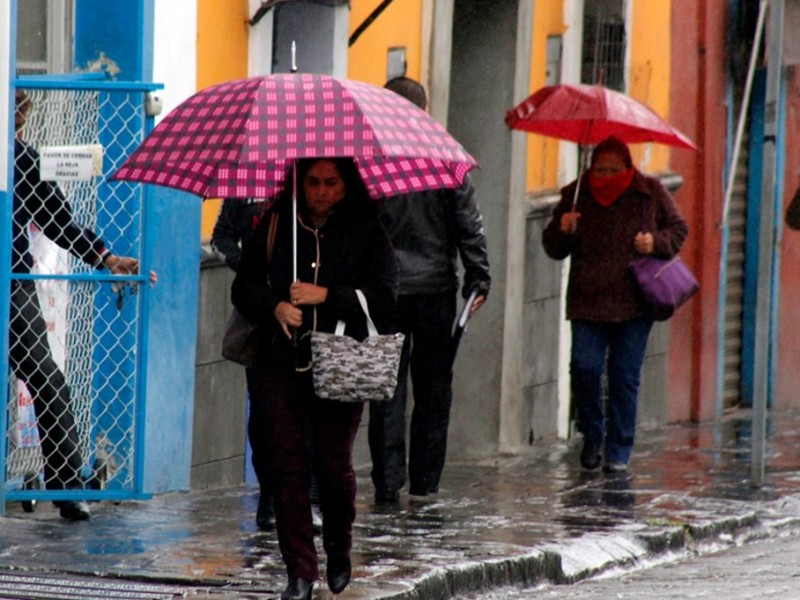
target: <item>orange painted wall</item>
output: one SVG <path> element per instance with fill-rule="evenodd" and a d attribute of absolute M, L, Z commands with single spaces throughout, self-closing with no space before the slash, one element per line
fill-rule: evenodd
<path fill-rule="evenodd" d="M 422 28 L 423 0 L 394 0 L 378 17 L 350 48 L 348 55 L 348 78 L 380 85 L 386 82 L 388 49 L 392 47 L 406 47 L 407 76 L 417 80 L 421 79 L 422 65 Z M 349 34 L 353 33 L 382 1 L 380 0 L 352 0 L 350 9 Z"/>
<path fill-rule="evenodd" d="M 673 421 L 690 419 L 700 421 L 714 418 L 716 412 L 719 285 L 721 246 L 720 222 L 724 192 L 723 174 L 725 170 L 727 139 L 727 107 L 725 102 L 727 90 L 727 58 L 726 45 L 728 21 L 727 3 L 696 3 L 689 0 L 673 0 L 671 25 L 675 42 L 672 47 L 671 96 L 673 111 L 671 122 L 695 142 L 699 152 L 673 150 L 671 165 L 684 179 L 684 184 L 675 196 L 676 202 L 689 223 L 690 233 L 680 254 L 693 270 L 700 284 L 700 292 L 670 320 L 669 389 L 668 419 Z"/>
<path fill-rule="evenodd" d="M 225 81 L 246 77 L 248 65 L 248 26 L 246 22 L 249 17 L 247 0 L 198 0 L 197 27 L 197 90 Z M 204 200 L 202 211 L 202 239 L 209 239 L 220 208 L 221 200 Z"/>
<path fill-rule="evenodd" d="M 800 371 L 797 366 L 800 354 L 800 294 L 794 292 L 800 288 L 800 231 L 791 230 L 783 224 L 779 230 L 780 240 L 780 274 L 778 298 L 777 333 L 777 364 L 773 407 L 781 410 L 796 409 L 800 403 L 797 392 L 800 381 Z M 783 179 L 783 211 L 788 206 L 800 183 L 800 102 L 800 70 L 796 66 L 787 69 L 786 90 L 786 115 L 785 126 L 786 152 Z"/>

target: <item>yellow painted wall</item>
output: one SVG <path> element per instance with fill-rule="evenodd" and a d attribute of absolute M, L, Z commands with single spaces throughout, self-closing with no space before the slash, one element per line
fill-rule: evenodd
<path fill-rule="evenodd" d="M 662 2 L 645 2 L 633 3 L 632 24 L 630 34 L 630 52 L 629 95 L 647 105 L 665 120 L 669 121 L 670 67 L 671 41 L 670 36 L 670 23 L 671 1 Z M 641 170 L 654 173 L 667 169 L 670 150 L 667 146 L 655 144 L 646 145 L 640 144 L 631 147 L 634 160 Z"/>
<path fill-rule="evenodd" d="M 197 29 L 197 90 L 225 81 L 246 77 L 248 66 L 248 26 L 246 22 L 249 17 L 247 0 L 198 0 Z M 209 239 L 220 208 L 221 200 L 204 200 L 202 211 L 202 239 Z"/>
<path fill-rule="evenodd" d="M 563 0 L 538 0 L 534 6 L 530 94 L 546 85 L 546 58 L 547 37 L 553 35 L 563 35 L 565 28 L 563 20 Z M 527 159 L 527 190 L 534 191 L 557 188 L 558 152 L 558 141 L 550 137 L 526 133 L 528 150 Z"/>
<path fill-rule="evenodd" d="M 422 51 L 422 20 L 423 0 L 394 0 L 348 50 L 348 78 L 364 81 L 377 85 L 382 85 L 386 82 L 388 49 L 392 47 L 406 47 L 407 76 L 417 80 L 421 79 Z M 381 2 L 381 0 L 351 0 L 349 23 L 349 35 L 355 31 Z"/>
<path fill-rule="evenodd" d="M 648 105 L 664 119 L 669 120 L 670 42 L 670 1 L 633 3 L 629 36 L 630 52 L 629 93 L 632 97 Z M 546 42 L 549 35 L 563 34 L 565 30 L 563 19 L 563 0 L 537 0 L 534 6 L 531 81 L 531 94 L 546 84 Z M 527 191 L 534 192 L 557 189 L 558 184 L 558 141 L 535 134 L 527 134 L 528 150 L 527 161 Z M 641 170 L 648 172 L 665 171 L 668 165 L 669 148 L 663 145 L 649 144 L 631 145 L 634 161 Z"/>

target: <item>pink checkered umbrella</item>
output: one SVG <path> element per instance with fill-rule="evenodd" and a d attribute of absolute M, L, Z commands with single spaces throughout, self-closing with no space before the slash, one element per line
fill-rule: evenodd
<path fill-rule="evenodd" d="M 205 198 L 230 197 L 270 197 L 276 192 L 293 160 L 300 158 L 354 157 L 371 197 L 377 198 L 428 189 L 458 187 L 477 162 L 438 122 L 406 99 L 389 90 L 365 83 L 318 74 L 277 74 L 232 81 L 207 88 L 189 98 L 168 114 L 116 172 L 111 179 L 155 184 L 187 191 Z"/>

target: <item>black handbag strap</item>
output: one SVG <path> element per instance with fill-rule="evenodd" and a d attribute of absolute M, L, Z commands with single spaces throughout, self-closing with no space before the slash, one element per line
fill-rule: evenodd
<path fill-rule="evenodd" d="M 278 221 L 278 212 L 273 210 L 270 215 L 270 220 L 267 238 L 267 265 L 270 265 L 274 251 L 274 247 Z"/>

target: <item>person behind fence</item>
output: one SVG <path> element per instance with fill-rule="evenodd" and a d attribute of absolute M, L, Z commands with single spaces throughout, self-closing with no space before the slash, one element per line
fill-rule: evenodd
<path fill-rule="evenodd" d="M 25 383 L 33 399 L 44 462 L 44 479 L 46 490 L 83 489 L 84 483 L 80 474 L 83 464 L 69 388 L 64 375 L 53 358 L 47 335 L 47 326 L 43 316 L 34 279 L 13 279 L 11 293 L 9 344 L 9 363 L 16 377 Z M 98 269 L 104 268 L 115 274 L 126 275 L 139 273 L 139 261 L 134 258 L 114 255 L 99 236 L 75 222 L 70 205 L 62 191 L 55 183 L 40 180 L 38 152 L 22 139 L 23 128 L 32 108 L 32 101 L 24 91 L 18 89 L 15 95 L 16 107 L 15 116 L 13 217 L 12 228 L 12 273 L 17 274 L 30 274 L 35 263 L 30 249 L 29 226 L 34 224 L 51 240 L 80 259 Z M 85 520 L 91 518 L 88 503 L 80 500 L 61 500 L 53 503 L 59 508 L 61 517 L 70 520 Z M 151 284 L 156 282 L 156 273 L 150 273 Z"/>
<path fill-rule="evenodd" d="M 245 372 L 249 402 L 249 410 L 247 430 L 252 453 L 251 460 L 259 485 L 259 499 L 256 514 L 256 524 L 260 530 L 271 530 L 275 527 L 273 469 L 268 447 L 267 424 L 268 414 L 265 395 L 269 392 L 258 385 L 261 381 L 254 368 L 246 368 Z M 252 236 L 268 205 L 267 200 L 256 198 L 225 198 L 222 204 L 219 215 L 212 232 L 211 245 L 215 253 L 235 272 L 238 268 L 241 258 L 242 248 Z M 319 513 L 318 487 L 312 473 L 311 489 L 312 513 L 315 530 L 320 530 L 322 523 Z"/>
<path fill-rule="evenodd" d="M 292 178 L 289 172 L 285 185 L 244 248 L 232 288 L 232 302 L 249 321 L 262 325 L 262 344 L 254 366 L 263 388 L 270 391 L 266 394 L 269 448 L 274 459 L 276 520 L 279 544 L 290 582 L 280 597 L 284 600 L 309 599 L 319 571 L 309 497 L 309 471 L 312 467 L 317 477 L 323 521 L 322 544 L 327 556 L 326 579 L 331 592 L 339 594 L 351 579 L 352 526 L 355 518 L 356 480 L 353 464 L 353 446 L 363 412 L 363 404 L 320 399 L 313 391 L 309 331 L 333 332 L 339 319 L 346 323 L 345 334 L 361 340 L 367 335 L 366 320 L 355 291 L 359 289 L 366 297 L 370 313 L 379 332 L 387 332 L 396 296 L 397 264 L 393 249 L 352 159 L 304 159 L 297 162 L 298 215 L 292 213 Z M 267 256 L 267 238 L 273 211 L 278 217 L 271 260 Z M 293 281 L 292 223 L 297 220 L 297 279 Z M 309 464 L 307 448 L 307 422 L 314 442 L 313 464 Z"/>
<path fill-rule="evenodd" d="M 406 334 L 395 395 L 389 403 L 371 403 L 368 434 L 376 505 L 398 503 L 400 490 L 406 483 L 406 411 L 409 368 L 413 387 L 414 405 L 411 420 L 408 456 L 409 494 L 423 496 L 438 492 L 446 455 L 448 426 L 452 398 L 453 356 L 450 351 L 459 284 L 458 255 L 464 268 L 463 297 L 467 298 L 474 289 L 478 292 L 470 316 L 484 304 L 491 285 L 487 248 L 482 219 L 474 197 L 474 187 L 468 178 L 461 189 L 438 189 L 388 198 L 382 204 L 382 220 L 397 253 L 399 265 L 398 299 L 394 316 L 396 329 Z M 428 101 L 422 85 L 408 77 L 396 77 L 387 82 L 385 87 L 406 98 L 424 110 Z"/>
<path fill-rule="evenodd" d="M 584 176 L 561 190 L 561 199 L 543 233 L 543 247 L 548 256 L 557 260 L 571 258 L 566 301 L 566 317 L 571 321 L 572 343 L 570 370 L 572 398 L 577 412 L 577 425 L 584 437 L 580 460 L 583 469 L 594 470 L 602 465 L 605 472 L 621 472 L 627 469 L 634 443 L 638 392 L 647 341 L 653 323 L 628 266 L 637 257 L 648 254 L 669 258 L 678 253 L 688 233 L 688 226 L 673 200 L 658 179 L 643 174 L 634 168 L 628 146 L 613 136 L 598 144 L 592 154 L 590 168 Z M 603 371 L 607 372 L 608 398 L 605 408 L 600 390 Z M 575 190 L 579 183 L 579 192 L 574 206 Z"/>

